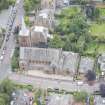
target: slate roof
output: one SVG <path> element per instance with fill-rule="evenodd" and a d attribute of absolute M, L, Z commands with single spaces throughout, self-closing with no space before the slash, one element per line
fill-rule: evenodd
<path fill-rule="evenodd" d="M 53 10 L 51 9 L 42 9 L 44 10 L 40 10 L 37 17 L 39 17 L 44 19 L 48 19 L 50 15 L 53 14 Z M 52 15 L 52 16 L 53 16 L 54 15 Z"/>
<path fill-rule="evenodd" d="M 34 26 L 34 27 L 32 27 L 32 32 L 31 33 L 32 33 L 31 35 L 37 35 L 35 33 L 42 33 L 41 35 L 43 35 L 44 37 L 52 38 L 52 35 L 49 34 L 48 28 L 45 27 L 43 26 Z M 34 33 L 34 32 L 36 32 Z"/>
<path fill-rule="evenodd" d="M 92 58 L 86 57 L 81 57 L 79 68 L 79 72 L 82 73 L 87 73 L 88 70 L 93 70 L 94 64 L 94 60 Z"/>
<path fill-rule="evenodd" d="M 19 33 L 19 36 L 29 36 L 29 31 L 26 27 L 26 25 L 24 21 L 24 17 L 22 17 L 22 20 L 21 29 Z"/>
<path fill-rule="evenodd" d="M 71 105 L 73 98 L 71 95 L 62 95 L 54 94 L 52 95 L 51 95 L 47 105 Z"/>
<path fill-rule="evenodd" d="M 13 98 L 11 102 L 11 105 L 33 105 L 29 103 L 32 103 L 30 102 L 30 98 L 34 97 L 29 95 L 29 91 L 27 90 L 18 90 L 12 93 L 12 98 Z"/>
<path fill-rule="evenodd" d="M 40 61 L 46 61 L 50 62 L 51 65 L 54 65 L 58 67 L 56 68 L 64 69 L 68 69 L 70 71 L 75 72 L 75 70 L 76 70 L 79 59 L 79 54 L 77 53 L 62 51 L 61 49 L 45 48 L 41 48 L 25 47 L 21 47 L 20 50 L 20 59 L 27 60 L 31 59 L 29 60 Z"/>

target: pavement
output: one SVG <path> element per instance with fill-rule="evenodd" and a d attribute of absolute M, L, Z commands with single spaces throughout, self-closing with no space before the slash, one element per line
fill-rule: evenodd
<path fill-rule="evenodd" d="M 14 48 L 15 50 L 15 42 L 13 32 L 12 34 L 14 27 L 18 24 L 16 23 L 20 24 L 21 23 L 22 15 L 24 15 L 24 11 L 22 5 L 23 7 L 23 0 L 20 0 L 21 1 L 17 0 L 19 1 L 18 4 L 19 5 L 16 5 L 18 9 L 15 17 L 14 16 L 10 16 L 12 21 L 12 18 L 16 18 L 14 20 L 13 23 L 13 24 L 10 28 L 11 23 L 12 24 L 10 20 L 9 21 L 8 26 L 11 30 L 9 31 L 12 33 L 10 33 L 8 41 L 6 41 L 7 35 L 2 46 L 1 50 L 0 51 L 0 55 L 2 55 L 3 49 L 5 46 L 6 48 L 4 51 L 5 54 L 3 54 L 3 59 L 1 63 L 0 64 L 0 80 L 2 80 L 8 76 L 12 71 L 11 70 L 11 53 L 12 55 Z M 12 13 L 11 15 L 13 15 Z"/>
<path fill-rule="evenodd" d="M 22 84 L 27 84 L 28 86 L 28 84 L 32 85 L 37 88 L 41 88 L 45 89 L 50 88 L 55 89 L 53 88 L 58 88 L 62 90 L 63 89 L 69 91 L 85 91 L 89 93 L 93 93 L 94 91 L 99 90 L 99 85 L 101 84 L 97 83 L 93 86 L 89 86 L 89 85 L 85 83 L 80 85 L 78 85 L 78 83 L 74 81 L 64 80 L 57 79 L 53 78 L 42 77 L 25 75 L 12 73 L 12 75 L 11 73 L 8 77 L 9 79 L 14 81 L 14 82 Z"/>

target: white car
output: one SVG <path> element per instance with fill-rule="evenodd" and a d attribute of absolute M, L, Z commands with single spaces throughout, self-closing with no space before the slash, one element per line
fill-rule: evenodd
<path fill-rule="evenodd" d="M 1 56 L 0 59 L 1 62 L 3 60 L 3 56 Z"/>
<path fill-rule="evenodd" d="M 83 81 L 78 81 L 77 84 L 78 86 L 82 86 L 83 85 Z"/>
<path fill-rule="evenodd" d="M 3 56 L 0 56 L 0 64 L 1 64 L 3 60 Z"/>
<path fill-rule="evenodd" d="M 2 55 L 5 55 L 5 52 L 3 50 Z"/>

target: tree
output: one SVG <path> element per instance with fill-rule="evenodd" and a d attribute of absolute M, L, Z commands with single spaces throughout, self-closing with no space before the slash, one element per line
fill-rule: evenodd
<path fill-rule="evenodd" d="M 6 102 L 4 98 L 0 97 L 0 105 L 7 105 Z"/>
<path fill-rule="evenodd" d="M 24 0 L 24 6 L 25 10 L 27 13 L 34 10 L 40 2 L 40 0 Z"/>
<path fill-rule="evenodd" d="M 77 92 L 74 94 L 74 98 L 76 102 L 85 102 L 85 100 L 88 95 L 86 92 L 82 91 L 83 92 Z"/>
<path fill-rule="evenodd" d="M 15 86 L 10 80 L 6 79 L 7 80 L 3 80 L 3 81 L 0 85 L 0 91 L 1 93 L 5 93 L 9 95 L 11 95 L 11 93 L 15 90 Z"/>
<path fill-rule="evenodd" d="M 14 70 L 19 68 L 19 48 L 15 48 L 14 54 L 11 61 L 11 65 L 13 72 Z"/>
<path fill-rule="evenodd" d="M 54 48 L 63 48 L 64 44 L 64 43 L 61 39 L 59 35 L 54 35 L 54 37 L 50 40 L 49 45 L 49 47 Z"/>
<path fill-rule="evenodd" d="M 96 79 L 96 73 L 94 71 L 88 70 L 87 74 L 85 76 L 87 81 L 89 85 L 93 85 L 93 84 Z"/>
<path fill-rule="evenodd" d="M 8 5 L 14 5 L 16 0 L 0 0 L 0 10 L 6 9 L 10 6 Z"/>

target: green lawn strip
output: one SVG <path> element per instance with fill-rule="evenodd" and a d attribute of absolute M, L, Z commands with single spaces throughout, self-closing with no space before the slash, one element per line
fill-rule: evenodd
<path fill-rule="evenodd" d="M 99 54 L 101 53 L 105 53 L 105 44 L 103 43 L 104 44 L 99 44 L 99 46 L 97 50 Z"/>
<path fill-rule="evenodd" d="M 96 36 L 100 38 L 104 38 L 105 36 L 105 23 L 97 24 L 98 23 L 93 23 L 90 28 L 90 33 L 91 31 L 92 36 Z"/>
<path fill-rule="evenodd" d="M 85 55 L 89 55 L 92 56 L 90 55 L 94 56 L 95 53 L 100 54 L 100 53 L 104 53 L 105 51 L 105 44 L 103 43 L 98 43 L 95 42 L 88 44 L 88 46 L 85 51 L 84 53 Z"/>
<path fill-rule="evenodd" d="M 99 8 L 101 18 L 102 17 L 104 17 L 105 15 L 105 8 Z"/>
<path fill-rule="evenodd" d="M 84 53 L 88 55 L 91 55 L 95 53 L 97 49 L 98 45 L 97 43 L 91 43 L 89 44 L 88 45 L 88 46 L 85 51 Z"/>

